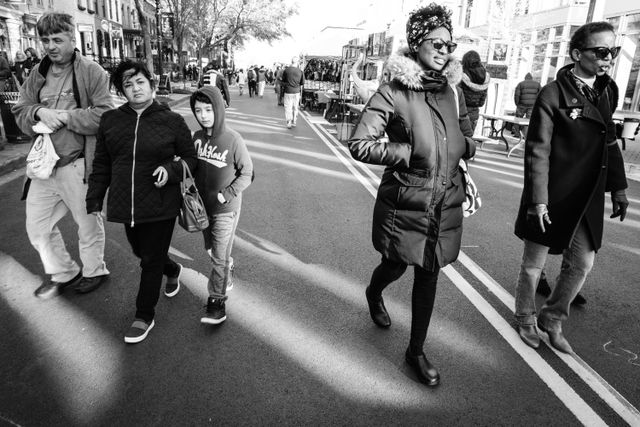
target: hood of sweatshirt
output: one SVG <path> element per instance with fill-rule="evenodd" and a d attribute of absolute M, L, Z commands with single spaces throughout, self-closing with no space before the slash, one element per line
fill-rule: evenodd
<path fill-rule="evenodd" d="M 204 86 L 192 94 L 190 98 L 190 107 L 195 117 L 195 102 L 199 94 L 206 96 L 210 100 L 213 107 L 214 117 L 214 122 L 212 135 L 213 139 L 225 132 L 225 105 L 224 100 L 220 91 L 217 87 L 211 86 Z M 206 132 L 206 128 L 201 126 Z"/>

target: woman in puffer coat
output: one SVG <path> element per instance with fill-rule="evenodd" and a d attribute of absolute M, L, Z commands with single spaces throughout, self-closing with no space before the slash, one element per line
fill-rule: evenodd
<path fill-rule="evenodd" d="M 148 333 L 154 327 L 155 307 L 159 298 L 163 275 L 167 276 L 165 295 L 170 298 L 178 293 L 180 286 L 179 280 L 182 266 L 169 258 L 168 252 L 175 223 L 182 201 L 180 186 L 183 170 L 182 162 L 173 161 L 176 156 L 182 158 L 192 170 L 196 164 L 196 154 L 189 129 L 183 117 L 154 100 L 155 82 L 145 64 L 123 61 L 114 72 L 111 80 L 118 93 L 126 95 L 128 102 L 116 109 L 107 112 L 102 115 L 97 138 L 96 152 L 86 198 L 87 212 L 99 214 L 102 209 L 103 201 L 108 188 L 107 220 L 124 224 L 126 235 L 134 254 L 140 259 L 141 275 L 134 320 L 124 339 L 126 343 L 137 343 L 145 339 Z"/>
<path fill-rule="evenodd" d="M 463 55 L 462 60 L 463 73 L 460 87 L 463 91 L 468 114 L 471 125 L 471 129 L 474 131 L 479 117 L 479 109 L 485 104 L 490 80 L 490 75 L 482 64 L 479 54 L 475 50 L 470 50 Z"/>
<path fill-rule="evenodd" d="M 387 329 L 391 323 L 381 295 L 385 287 L 402 276 L 408 265 L 413 265 L 415 274 L 413 286 L 411 336 L 405 359 L 423 383 L 433 387 L 439 383 L 439 374 L 426 358 L 423 349 L 435 298 L 439 270 L 456 259 L 460 250 L 463 214 L 461 206 L 465 196 L 461 173 L 458 166 L 460 158 L 469 158 L 476 154 L 462 92 L 455 86 L 461 78 L 461 65 L 449 56 L 456 46 L 451 41 L 451 11 L 433 3 L 412 13 L 407 24 L 409 51 L 390 58 L 387 65 L 391 81 L 382 85 L 366 105 L 349 143 L 352 156 L 359 161 L 387 166 L 381 180 L 374 208 L 372 237 L 375 249 L 382 254 L 382 261 L 374 271 L 366 295 L 371 316 L 376 325 Z M 386 131 L 389 142 L 380 139 Z"/>

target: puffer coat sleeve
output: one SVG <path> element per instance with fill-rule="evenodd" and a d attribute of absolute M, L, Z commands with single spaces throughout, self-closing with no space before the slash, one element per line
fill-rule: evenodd
<path fill-rule="evenodd" d="M 349 144 L 353 157 L 363 162 L 373 164 L 405 168 L 409 168 L 412 149 L 409 141 L 403 142 L 396 141 L 392 142 L 381 141 L 380 138 L 385 135 L 385 130 L 394 113 L 393 93 L 388 86 L 382 86 L 370 99 L 367 106 L 367 119 L 357 126 L 350 140 L 359 142 Z"/>

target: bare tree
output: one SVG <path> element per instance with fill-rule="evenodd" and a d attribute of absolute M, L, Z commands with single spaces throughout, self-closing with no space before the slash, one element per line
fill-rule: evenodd
<path fill-rule="evenodd" d="M 143 13 L 143 9 L 140 0 L 135 0 L 135 6 L 138 14 L 138 18 L 140 23 L 144 46 L 144 53 L 147 65 L 149 69 L 153 74 L 154 68 L 153 59 L 150 40 L 150 33 L 148 21 L 145 14 Z M 160 52 L 157 54 L 161 54 Z"/>
<path fill-rule="evenodd" d="M 297 7 L 289 6 L 285 0 L 192 0 L 194 4 L 196 12 L 191 26 L 195 48 L 198 54 L 199 64 L 203 53 L 205 49 L 220 43 L 230 44 L 234 46 L 242 46 L 248 37 L 253 37 L 258 40 L 273 41 L 289 34 L 286 29 L 286 20 L 297 12 Z"/>

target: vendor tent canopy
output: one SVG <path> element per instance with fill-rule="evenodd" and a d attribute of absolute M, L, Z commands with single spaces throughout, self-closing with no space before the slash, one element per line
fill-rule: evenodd
<path fill-rule="evenodd" d="M 342 47 L 352 39 L 365 37 L 364 30 L 360 28 L 348 27 L 334 27 L 328 26 L 323 29 L 311 39 L 309 43 L 302 48 L 301 54 L 307 56 L 334 56 L 341 57 L 342 53 Z"/>

